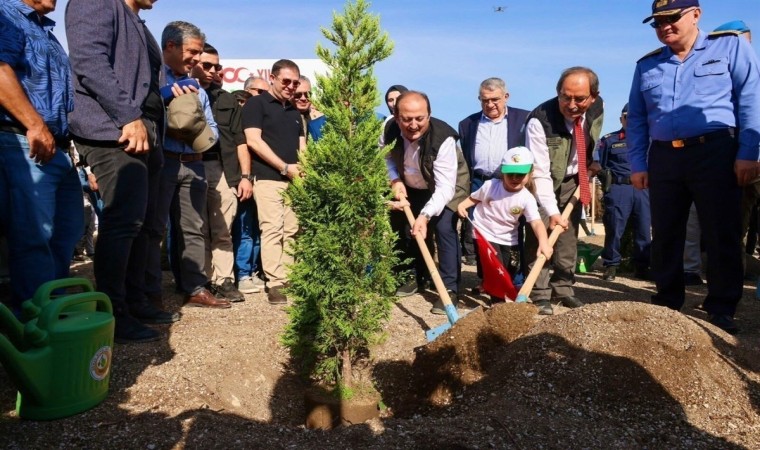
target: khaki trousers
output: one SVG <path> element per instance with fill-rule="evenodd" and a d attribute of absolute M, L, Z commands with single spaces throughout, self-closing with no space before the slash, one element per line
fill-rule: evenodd
<path fill-rule="evenodd" d="M 290 265 L 294 262 L 293 257 L 288 253 L 298 229 L 298 224 L 296 216 L 292 208 L 288 205 L 283 197 L 284 190 L 288 187 L 289 183 L 284 181 L 256 180 L 254 190 L 254 197 L 256 202 L 261 236 L 261 256 L 263 269 L 268 281 L 268 287 L 280 286 L 286 282 Z"/>
<path fill-rule="evenodd" d="M 228 186 L 220 161 L 205 161 L 204 166 L 208 183 L 207 206 L 204 216 L 205 220 L 203 233 L 205 237 L 205 272 L 212 283 L 219 285 L 223 283 L 225 278 L 231 278 L 234 283 L 234 255 L 231 234 L 231 227 L 237 211 L 237 199 L 234 189 Z"/>

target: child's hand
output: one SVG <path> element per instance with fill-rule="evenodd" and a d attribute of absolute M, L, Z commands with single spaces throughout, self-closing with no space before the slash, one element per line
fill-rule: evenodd
<path fill-rule="evenodd" d="M 466 207 L 465 202 L 460 202 L 458 206 L 457 207 L 457 212 L 459 216 L 460 217 L 464 219 L 468 216 L 467 205 Z"/>
<path fill-rule="evenodd" d="M 547 244 L 545 245 L 539 245 L 538 251 L 537 252 L 537 256 L 539 256 L 542 254 L 545 256 L 547 260 L 550 260 L 553 253 L 553 248 Z"/>

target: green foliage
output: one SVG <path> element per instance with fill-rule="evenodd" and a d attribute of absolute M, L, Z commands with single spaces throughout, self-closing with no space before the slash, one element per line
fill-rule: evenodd
<path fill-rule="evenodd" d="M 380 98 L 371 66 L 391 55 L 392 45 L 385 33 L 381 33 L 378 18 L 369 14 L 367 1 L 360 0 L 347 4 L 342 15 L 333 13 L 333 30 L 322 29 L 322 33 L 334 46 L 333 50 L 317 45 L 317 54 L 330 68 L 330 76 L 319 76 L 316 106 L 327 118 L 322 137 L 316 144 L 312 143 L 300 157 L 305 178 L 295 180 L 285 193 L 298 217 L 301 230 L 293 250 L 296 262 L 291 269 L 289 294 L 294 303 L 288 311 L 290 320 L 281 340 L 303 364 L 304 372 L 316 380 L 351 388 L 351 367 L 381 337 L 383 326 L 389 317 L 396 283 L 393 274 L 397 259 L 393 249 L 395 236 L 391 231 L 386 203 L 388 199 L 388 184 L 383 151 L 376 146 L 383 125 L 373 112 Z"/>

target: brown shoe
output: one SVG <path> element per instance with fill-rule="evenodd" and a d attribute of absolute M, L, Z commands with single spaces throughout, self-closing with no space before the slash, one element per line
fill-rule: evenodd
<path fill-rule="evenodd" d="M 184 306 L 211 308 L 219 308 L 223 309 L 230 308 L 231 306 L 230 302 L 226 300 L 221 300 L 213 296 L 207 289 L 203 288 L 198 294 L 186 297 Z"/>
<path fill-rule="evenodd" d="M 272 305 L 280 305 L 287 304 L 287 297 L 281 290 L 285 286 L 274 286 L 269 289 L 268 296 L 268 302 Z"/>

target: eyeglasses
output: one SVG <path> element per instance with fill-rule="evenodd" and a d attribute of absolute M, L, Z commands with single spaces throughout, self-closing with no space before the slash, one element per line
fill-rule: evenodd
<path fill-rule="evenodd" d="M 505 97 L 487 98 L 483 98 L 479 97 L 479 101 L 483 104 L 492 104 L 490 103 L 496 104 L 505 99 Z"/>
<path fill-rule="evenodd" d="M 247 89 L 249 92 L 254 91 L 260 94 L 264 92 L 266 92 L 269 90 L 262 88 L 258 88 L 250 87 Z"/>
<path fill-rule="evenodd" d="M 282 86 L 287 86 L 292 85 L 293 88 L 297 88 L 302 83 L 298 80 L 294 80 L 285 78 L 281 79 L 279 78 L 277 79 L 281 82 Z"/>
<path fill-rule="evenodd" d="M 560 101 L 561 101 L 568 104 L 574 102 L 577 104 L 582 104 L 587 101 L 590 97 L 591 96 L 569 96 L 565 94 L 560 93 L 559 96 Z"/>
<path fill-rule="evenodd" d="M 223 66 L 220 64 L 215 64 L 208 62 L 202 62 L 200 63 L 204 71 L 209 71 L 213 68 L 218 72 L 222 70 Z"/>
<path fill-rule="evenodd" d="M 655 29 L 666 25 L 672 25 L 680 21 L 682 17 L 690 12 L 694 11 L 696 9 L 688 9 L 679 13 L 660 17 L 654 19 L 650 24 L 651 27 Z"/>
<path fill-rule="evenodd" d="M 298 92 L 293 94 L 293 98 L 297 100 L 301 99 L 302 97 L 306 100 L 308 100 L 310 95 L 309 96 L 309 92 Z"/>

